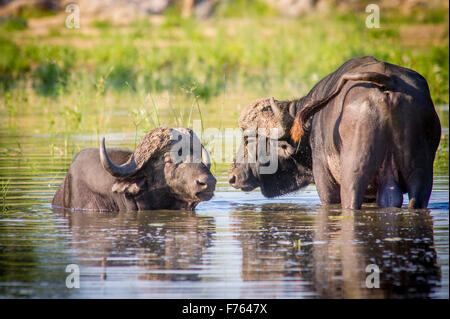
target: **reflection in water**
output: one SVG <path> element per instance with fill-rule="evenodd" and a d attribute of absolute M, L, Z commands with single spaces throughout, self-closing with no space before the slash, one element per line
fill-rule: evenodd
<path fill-rule="evenodd" d="M 355 240 L 365 242 L 363 256 L 365 265 L 370 263 L 378 265 L 383 273 L 381 275 L 381 287 L 384 292 L 384 297 L 427 297 L 440 281 L 440 270 L 437 264 L 437 258 L 433 240 L 433 223 L 429 210 L 423 210 L 400 213 L 396 210 L 379 211 L 368 217 L 360 213 L 355 220 Z M 370 219 L 365 221 L 364 217 Z"/>
<path fill-rule="evenodd" d="M 370 208 L 354 212 L 341 211 L 338 207 L 306 206 L 286 201 L 271 204 L 248 200 L 237 203 L 219 200 L 222 210 L 207 210 L 215 204 L 205 204 L 196 212 L 165 211 L 109 213 L 84 213 L 56 210 L 52 213 L 34 215 L 28 220 L 18 212 L 8 213 L 9 219 L 0 219 L 0 270 L 0 296 L 24 296 L 154 298 L 363 298 L 445 297 L 447 288 L 448 244 L 448 213 L 441 209 L 431 214 L 429 210 L 411 211 L 404 209 L 391 210 Z M 65 287 L 65 266 L 74 263 L 80 265 L 81 289 L 70 290 Z M 376 264 L 381 269 L 379 290 L 366 288 L 366 266 Z M 261 196 L 257 193 L 248 196 Z"/>
<path fill-rule="evenodd" d="M 108 271 L 113 267 L 124 267 L 135 266 L 139 268 L 133 270 L 139 280 L 169 280 L 174 281 L 183 280 L 194 281 L 199 280 L 198 273 L 190 267 L 199 264 L 207 247 L 211 246 L 211 239 L 214 229 L 213 217 L 199 217 L 193 212 L 166 211 L 103 213 L 72 213 L 59 209 L 57 213 L 65 215 L 70 226 L 72 240 L 70 240 L 81 267 L 101 267 L 102 271 L 100 277 L 108 280 Z M 93 273 L 98 273 L 98 269 L 94 269 Z"/>
<path fill-rule="evenodd" d="M 242 280 L 247 281 L 271 281 L 275 292 L 288 289 L 297 292 L 308 294 L 308 287 L 309 283 L 302 279 L 304 270 L 308 268 L 308 256 L 311 246 L 302 246 L 312 241 L 313 231 L 314 215 L 310 215 L 305 211 L 298 211 L 298 206 L 288 205 L 264 204 L 260 210 L 257 206 L 248 204 L 238 207 L 233 215 L 237 220 L 235 227 L 236 238 L 240 241 L 242 248 Z M 289 286 L 284 285 L 286 280 L 290 282 Z"/>
<path fill-rule="evenodd" d="M 324 297 L 331 298 L 358 298 L 367 297 L 368 293 L 374 291 L 374 289 L 364 289 L 366 273 L 362 249 L 366 243 L 363 241 L 358 243 L 355 237 L 355 221 L 357 217 L 351 212 L 335 212 L 321 207 L 316 218 L 317 227 L 315 232 L 314 241 L 316 244 L 313 251 L 314 268 L 312 279 L 319 294 Z M 381 296 L 380 291 L 376 288 L 374 296 Z"/>
<path fill-rule="evenodd" d="M 79 146 L 86 143 L 73 138 L 68 139 L 67 155 L 49 158 L 49 145 L 64 146 L 66 141 L 54 136 L 23 136 L 17 146 L 17 138 L 0 132 L 0 184 L 7 185 L 0 197 L 0 297 L 101 298 L 338 298 L 366 297 L 371 298 L 421 297 L 448 298 L 448 170 L 436 171 L 429 211 L 383 210 L 370 208 L 351 214 L 334 207 L 326 209 L 321 206 L 315 187 L 311 186 L 302 192 L 268 200 L 258 191 L 245 193 L 229 188 L 226 168 L 216 170 L 218 185 L 213 199 L 198 206 L 196 212 L 164 211 L 106 214 L 51 211 L 51 200 Z M 380 268 L 381 289 L 365 288 L 365 266 L 376 263 Z M 65 282 L 68 274 L 65 270 L 68 264 L 80 265 L 81 289 L 67 289 Z M 119 137 L 116 146 L 132 148 Z M 134 142 L 134 132 L 129 140 Z"/>
<path fill-rule="evenodd" d="M 336 209 L 321 207 L 313 214 L 296 209 L 293 205 L 276 209 L 276 205 L 264 205 L 259 213 L 254 213 L 255 207 L 247 204 L 237 208 L 234 216 L 238 218 L 236 225 L 238 237 L 242 244 L 243 254 L 242 276 L 245 281 L 272 280 L 276 281 L 275 285 L 282 285 L 285 280 L 295 280 L 298 284 L 298 289 L 309 289 L 319 298 L 379 298 L 428 297 L 441 280 L 440 271 L 436 258 L 436 252 L 433 246 L 433 228 L 432 218 L 428 210 L 421 211 L 368 209 L 358 212 L 347 212 Z M 367 275 L 366 267 L 371 264 L 377 265 L 380 270 L 380 288 L 366 288 Z"/>
<path fill-rule="evenodd" d="M 265 199 L 259 191 L 246 193 L 232 189 L 228 183 L 228 164 L 215 166 L 218 182 L 214 198 L 210 201 L 200 203 L 195 212 L 163 211 L 108 214 L 53 212 L 49 204 L 76 153 L 87 146 L 98 147 L 98 136 L 88 128 L 75 134 L 47 134 L 45 114 L 22 117 L 23 127 L 12 130 L 0 125 L 0 298 L 16 297 L 47 298 L 267 298 L 354 298 L 359 297 L 378 298 L 417 297 L 448 298 L 449 201 L 448 196 L 448 105 L 440 112 L 443 123 L 443 136 L 437 162 L 439 169 L 434 171 L 433 190 L 428 211 L 366 209 L 352 214 L 334 208 L 322 208 L 315 186 L 310 186 L 301 192 L 272 199 Z M 137 132 L 121 133 L 130 121 L 125 117 L 117 116 L 108 139 L 116 147 L 133 149 Z M 378 265 L 381 271 L 379 289 L 365 288 L 365 267 L 370 264 Z M 67 289 L 65 282 L 68 274 L 65 270 L 68 264 L 80 265 L 81 289 Z M 99 116 L 95 113 L 83 116 Z"/>

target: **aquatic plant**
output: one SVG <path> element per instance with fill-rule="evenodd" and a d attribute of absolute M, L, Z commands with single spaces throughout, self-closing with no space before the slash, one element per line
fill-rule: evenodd
<path fill-rule="evenodd" d="M 0 179 L 0 196 L 2 200 L 1 208 L 2 212 L 6 212 L 8 209 L 6 202 L 8 193 L 9 191 L 9 186 L 10 180 L 8 179 L 9 180 Z"/>

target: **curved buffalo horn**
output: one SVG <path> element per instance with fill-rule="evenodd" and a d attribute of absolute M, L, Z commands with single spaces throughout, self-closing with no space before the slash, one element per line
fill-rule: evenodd
<path fill-rule="evenodd" d="M 270 98 L 270 103 L 272 111 L 279 124 L 278 127 L 278 138 L 279 138 L 285 135 L 285 129 L 283 126 L 283 118 L 282 113 L 279 107 L 275 101 L 273 97 Z"/>
<path fill-rule="evenodd" d="M 275 101 L 273 97 L 270 98 L 270 103 L 272 111 L 277 119 L 280 119 L 282 115 L 281 111 L 279 107 Z"/>
<path fill-rule="evenodd" d="M 114 164 L 110 159 L 106 151 L 105 142 L 105 138 L 103 137 L 100 149 L 100 158 L 103 168 L 113 176 L 116 177 L 127 177 L 132 175 L 136 173 L 138 169 L 137 168 L 136 163 L 134 158 L 134 154 L 132 154 L 129 160 L 124 164 L 119 166 Z"/>
<path fill-rule="evenodd" d="M 201 148 L 202 146 L 202 159 L 204 156 L 206 161 L 205 164 L 209 170 L 211 166 L 211 161 L 210 156 L 208 152 L 204 146 L 202 144 Z"/>

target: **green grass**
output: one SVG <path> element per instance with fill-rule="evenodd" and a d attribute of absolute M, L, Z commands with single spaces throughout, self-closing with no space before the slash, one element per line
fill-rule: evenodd
<path fill-rule="evenodd" d="M 26 19 L 22 18 L 18 17 L 20 18 L 6 18 L 2 20 L 0 20 L 0 29 L 3 31 L 9 32 L 18 30 L 19 31 L 24 30 L 28 28 L 27 21 Z"/>
<path fill-rule="evenodd" d="M 110 74 L 105 81 L 106 90 L 123 91 L 130 90 L 145 90 L 151 92 L 177 92 L 186 87 L 196 87 L 196 95 L 205 102 L 230 90 L 252 91 L 282 93 L 289 97 L 304 94 L 322 77 L 335 69 L 346 60 L 355 56 L 372 55 L 380 59 L 414 69 L 425 76 L 428 80 L 436 103 L 448 103 L 448 38 L 443 37 L 437 45 L 406 45 L 399 28 L 405 24 L 395 19 L 384 23 L 382 29 L 368 29 L 364 27 L 364 15 L 287 19 L 270 16 L 266 18 L 218 18 L 204 22 L 181 18 L 170 10 L 163 25 L 154 25 L 138 21 L 127 27 L 117 27 L 106 21 L 93 21 L 90 26 L 101 31 L 99 35 L 83 34 L 83 29 L 78 33 L 62 28 L 59 33 L 54 27 L 45 35 L 33 36 L 31 32 L 21 36 L 21 31 L 0 32 L 0 48 L 4 53 L 0 61 L 0 82 L 4 90 L 31 81 L 36 93 L 43 95 L 54 95 L 83 86 L 90 88 L 102 74 Z M 20 41 L 11 40 L 11 33 L 19 35 Z M 90 41 L 95 48 L 85 47 Z M 60 40 L 61 44 L 54 44 L 55 40 Z M 257 6 L 251 6 L 258 13 Z M 233 4 L 239 6 L 240 0 Z M 243 10 L 231 10 L 238 13 Z M 413 25 L 414 21 L 406 20 Z"/>
<path fill-rule="evenodd" d="M 266 3 L 262 1 L 258 0 L 236 0 L 232 1 L 225 1 L 219 2 L 216 14 L 221 17 L 234 17 L 232 18 L 239 17 L 239 18 L 246 17 L 260 18 L 263 17 L 272 17 L 277 16 L 277 10 Z"/>
<path fill-rule="evenodd" d="M 113 27 L 113 25 L 110 21 L 106 20 L 95 20 L 91 22 L 90 25 L 92 27 L 100 29 L 107 29 Z"/>
<path fill-rule="evenodd" d="M 144 131 L 159 125 L 190 126 L 195 119 L 201 120 L 203 127 L 236 127 L 240 110 L 255 98 L 273 96 L 282 100 L 304 95 L 323 77 L 351 58 L 366 55 L 416 70 L 427 79 L 435 105 L 449 104 L 449 64 L 448 9 L 436 9 L 403 15 L 394 11 L 383 12 L 380 29 L 369 29 L 365 27 L 366 12 L 344 14 L 316 15 L 289 19 L 279 16 L 261 1 L 253 1 L 246 13 L 241 0 L 228 3 L 219 3 L 216 17 L 203 21 L 181 18 L 177 8 L 168 11 L 160 24 L 147 19 L 135 21 L 125 26 L 117 26 L 107 21 L 95 21 L 84 24 L 78 31 L 52 25 L 47 32 L 34 33 L 34 29 L 15 27 L 0 27 L 0 116 L 9 119 L 1 122 L 0 127 L 8 125 L 18 131 L 31 129 L 35 131 L 67 136 L 74 132 L 98 135 L 113 131 Z M 442 156 L 448 158 L 448 145 L 438 163 L 443 163 Z M 22 120 L 36 118 L 35 124 Z M 125 116 L 114 116 L 112 112 L 118 112 Z M 448 111 L 440 116 L 448 116 Z"/>
<path fill-rule="evenodd" d="M 1 211 L 2 212 L 6 212 L 8 209 L 6 202 L 7 195 L 9 190 L 9 186 L 10 180 L 5 180 L 1 179 L 0 182 L 0 197 L 2 202 L 0 207 Z"/>

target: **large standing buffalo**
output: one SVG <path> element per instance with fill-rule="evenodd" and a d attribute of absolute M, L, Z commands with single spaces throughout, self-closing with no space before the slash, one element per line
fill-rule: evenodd
<path fill-rule="evenodd" d="M 239 119 L 239 127 L 244 130 L 258 128 L 259 135 L 266 130 L 266 140 L 276 139 L 278 144 L 278 168 L 274 174 L 261 174 L 262 163 L 258 159 L 254 161 L 242 160 L 249 152 L 248 140 L 245 136 L 229 172 L 229 181 L 232 186 L 247 191 L 260 186 L 264 196 L 271 197 L 282 195 L 299 189 L 311 183 L 315 183 L 321 200 L 325 204 L 341 203 L 343 208 L 359 209 L 364 201 L 376 201 L 379 207 L 401 207 L 404 193 L 409 194 L 409 208 L 423 208 L 427 207 L 432 188 L 433 176 L 433 162 L 440 139 L 441 129 L 439 120 L 434 107 L 426 80 L 415 71 L 395 65 L 379 61 L 371 56 L 350 59 L 338 69 L 324 78 L 304 97 L 290 101 L 277 101 L 273 99 L 259 99 L 243 110 Z M 269 128 L 278 128 L 278 136 L 270 138 L 268 132 Z"/>
<path fill-rule="evenodd" d="M 57 191 L 52 202 L 53 206 L 82 210 L 109 211 L 135 211 L 159 209 L 181 209 L 192 210 L 199 202 L 211 199 L 215 190 L 216 180 L 210 171 L 210 162 L 209 155 L 192 130 L 181 128 L 171 128 L 161 127 L 151 131 L 141 140 L 133 153 L 121 149 L 105 149 L 105 139 L 103 139 L 100 149 L 92 148 L 82 150 L 75 157 L 64 180 Z M 202 162 L 202 157 L 206 159 L 206 164 Z"/>

